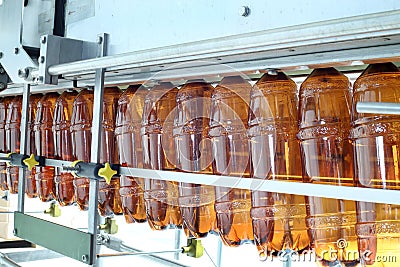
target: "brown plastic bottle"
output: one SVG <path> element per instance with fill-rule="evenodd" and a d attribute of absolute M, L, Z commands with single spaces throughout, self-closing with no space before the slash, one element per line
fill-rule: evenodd
<path fill-rule="evenodd" d="M 78 93 L 74 90 L 69 90 L 62 93 L 55 103 L 52 131 L 54 140 L 55 153 L 54 155 L 55 159 L 70 161 L 74 161 L 72 153 L 72 144 L 70 128 L 71 123 L 72 109 L 73 102 Z M 75 201 L 74 178 L 72 174 L 67 172 L 63 172 L 60 168 L 55 168 L 55 178 L 54 176 L 56 191 L 56 198 L 60 205 L 65 206 L 72 205 Z"/>
<path fill-rule="evenodd" d="M 176 95 L 176 111 L 172 114 L 174 117 L 173 134 L 176 150 L 176 158 L 177 166 L 180 171 L 197 173 L 212 174 L 212 166 L 211 143 L 208 135 L 210 116 L 210 106 L 213 87 L 202 80 L 188 81 L 177 94 L 170 91 L 171 97 L 164 95 L 164 102 L 168 100 L 171 104 L 169 111 L 171 114 L 175 105 L 172 94 Z M 216 228 L 216 216 L 214 208 L 215 195 L 213 187 L 204 185 L 188 183 L 180 183 L 179 188 L 179 203 L 182 215 L 183 225 L 187 233 L 195 237 L 203 237 Z M 159 101 L 161 107 L 163 102 Z"/>
<path fill-rule="evenodd" d="M 277 180 L 302 182 L 301 169 L 300 149 L 296 136 L 298 129 L 296 101 L 297 85 L 281 71 L 275 75 L 264 74 L 254 86 L 251 92 L 248 126 L 249 125 L 248 135 L 250 140 L 251 166 L 251 176 L 255 178 Z M 307 248 L 310 243 L 305 222 L 306 214 L 305 196 L 257 191 L 253 191 L 251 215 L 253 222 L 254 240 L 261 257 L 267 255 L 269 250 L 278 251 L 287 249 L 300 250 Z"/>
<path fill-rule="evenodd" d="M 145 95 L 147 94 L 147 90 L 141 90 L 139 85 L 132 85 L 127 88 L 118 101 L 118 105 L 116 117 L 116 123 L 115 134 L 116 142 L 119 158 L 119 163 L 124 167 L 128 167 L 143 168 L 143 151 L 140 130 Z M 143 178 L 121 175 L 120 180 L 120 193 L 121 197 L 123 214 L 127 223 L 142 222 L 146 222 L 146 212 L 144 198 L 144 182 Z"/>
<path fill-rule="evenodd" d="M 7 152 L 6 143 L 6 130 L 5 128 L 7 116 L 7 111 L 9 103 L 12 101 L 12 97 L 4 97 L 0 99 L 0 151 L 1 153 L 5 153 Z M 7 164 L 4 162 L 0 162 L 0 190 L 4 191 L 9 189 L 8 187 L 6 171 Z"/>
<path fill-rule="evenodd" d="M 15 96 L 9 104 L 7 110 L 7 117 L 5 126 L 6 136 L 6 147 L 7 153 L 19 153 L 20 149 L 20 130 L 21 118 L 22 100 L 22 96 Z M 7 178 L 7 182 L 10 193 L 14 194 L 18 194 L 18 185 L 19 167 L 13 166 L 7 166 L 6 171 Z"/>
<path fill-rule="evenodd" d="M 350 93 L 350 84 L 346 76 L 333 68 L 323 68 L 314 70 L 303 83 L 300 88 L 299 127 L 298 137 L 300 142 L 304 182 L 353 186 L 352 153 L 351 145 L 348 138 L 350 127 L 350 108 L 351 104 Z M 322 258 L 322 262 L 328 263 L 338 260 L 345 264 L 354 264 L 358 259 L 358 254 L 353 252 L 357 251 L 357 243 L 355 229 L 355 201 L 340 200 L 317 197 L 307 197 L 308 204 L 307 217 L 307 225 L 309 229 L 310 238 L 313 243 L 317 256 Z"/>
<path fill-rule="evenodd" d="M 210 112 L 211 116 L 209 134 L 212 141 L 213 160 L 213 168 L 214 174 L 221 175 L 238 176 L 238 179 L 249 177 L 250 173 L 250 159 L 247 134 L 247 125 L 251 85 L 238 75 L 224 78 L 214 90 L 212 94 L 211 108 Z M 251 202 L 251 190 L 233 189 L 225 187 L 215 187 L 215 209 L 217 217 L 217 225 L 222 241 L 229 246 L 236 246 L 254 239 L 253 234 L 252 221 L 250 216 Z"/>
<path fill-rule="evenodd" d="M 177 89 L 170 83 L 162 83 L 153 87 L 145 97 L 142 121 L 141 135 L 143 144 L 143 164 L 146 169 L 167 170 L 171 171 L 176 170 L 174 141 L 172 135 L 173 116 L 175 110 Z M 178 205 L 178 183 L 174 182 L 149 179 L 145 179 L 145 196 L 147 217 L 150 227 L 155 230 L 162 230 L 168 227 L 182 227 L 182 218 L 180 209 Z"/>
<path fill-rule="evenodd" d="M 121 90 L 117 87 L 107 87 L 104 91 L 103 109 L 102 132 L 102 140 L 100 150 L 101 155 L 100 160 L 101 163 L 118 163 L 118 152 L 115 143 L 115 124 L 118 102 L 121 95 Z M 122 206 L 120 194 L 120 178 L 112 178 L 110 184 L 106 184 L 105 180 L 101 180 L 99 184 L 99 211 L 102 216 L 106 216 L 122 214 Z"/>
<path fill-rule="evenodd" d="M 372 114 L 360 113 L 356 112 L 356 103 L 361 102 L 385 102 L 400 103 L 400 70 L 392 63 L 370 64 L 354 84 L 352 123 L 351 136 L 353 143 L 355 178 L 357 186 L 386 189 L 400 189 L 399 170 L 400 140 L 399 115 Z M 360 255 L 368 255 L 361 259 L 367 266 L 399 266 L 398 261 L 383 261 L 378 259 L 400 259 L 400 205 L 396 205 L 377 203 L 357 202 L 357 232 Z"/>
<path fill-rule="evenodd" d="M 37 108 L 37 102 L 44 96 L 41 94 L 35 94 L 30 96 L 29 101 L 28 121 L 27 134 L 28 138 L 27 139 L 27 147 L 26 154 L 28 155 L 36 153 L 35 141 L 34 124 Z M 33 167 L 31 171 L 25 168 L 25 178 L 26 182 L 25 187 L 25 192 L 28 197 L 33 198 L 37 197 L 37 188 L 36 175 L 35 177 L 36 171 L 36 167 Z"/>
<path fill-rule="evenodd" d="M 70 129 L 71 133 L 72 149 L 73 159 L 87 162 L 91 161 L 90 155 L 91 147 L 91 129 L 93 109 L 93 90 L 87 89 L 83 89 L 76 97 L 74 100 L 71 118 L 71 124 Z M 89 202 L 89 188 L 90 180 L 87 178 L 77 177 L 74 179 L 75 193 L 75 200 L 78 206 L 82 210 L 87 210 Z"/>
<path fill-rule="evenodd" d="M 92 90 L 86 89 L 80 92 L 74 100 L 71 121 L 71 131 L 73 158 L 87 162 L 91 161 L 91 131 L 93 112 L 93 104 L 94 96 Z M 115 148 L 114 131 L 115 117 L 118 99 L 120 96 L 120 90 L 116 87 L 109 87 L 104 89 L 103 116 L 100 153 L 100 163 L 108 162 L 115 163 L 117 159 L 117 152 Z M 112 214 L 122 214 L 121 202 L 119 192 L 119 179 L 112 178 L 110 185 L 106 185 L 105 181 L 101 181 L 99 187 L 99 211 L 102 216 L 108 216 Z M 88 210 L 89 190 L 90 179 L 78 177 L 74 179 L 75 184 L 76 202 L 81 210 Z"/>
<path fill-rule="evenodd" d="M 33 131 L 34 129 L 35 139 L 36 155 L 52 159 L 55 155 L 54 142 L 52 131 L 53 118 L 55 103 L 59 96 L 59 93 L 48 93 L 41 98 L 37 105 L 37 109 Z M 40 199 L 44 202 L 52 200 L 55 196 L 54 171 L 54 167 L 48 166 L 44 167 L 37 167 L 36 170 L 35 176 L 37 187 L 37 192 Z"/>

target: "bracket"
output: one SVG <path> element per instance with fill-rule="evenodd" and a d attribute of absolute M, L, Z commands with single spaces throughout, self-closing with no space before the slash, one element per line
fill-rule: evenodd
<path fill-rule="evenodd" d="M 53 35 L 43 35 L 40 41 L 41 45 L 40 49 L 39 66 L 38 82 L 46 84 L 51 84 L 56 85 L 58 82 L 58 76 L 53 76 L 49 74 L 48 69 L 50 66 L 59 64 L 72 62 L 82 60 L 95 58 L 97 56 L 97 52 L 98 44 L 94 42 L 89 42 L 78 40 L 61 37 Z"/>
<path fill-rule="evenodd" d="M 7 85 L 10 80 L 8 75 L 2 65 L 0 63 L 0 91 L 1 91 L 7 88 Z"/>
<path fill-rule="evenodd" d="M 24 78 L 19 77 L 19 69 L 24 68 L 33 69 L 37 68 L 37 64 L 24 49 L 21 42 L 22 38 L 22 33 L 23 1 L 14 0 L 16 1 L 3 1 L 0 7 L 0 39 L 3 40 L 0 44 L 0 62 L 14 83 L 24 83 L 26 82 Z"/>

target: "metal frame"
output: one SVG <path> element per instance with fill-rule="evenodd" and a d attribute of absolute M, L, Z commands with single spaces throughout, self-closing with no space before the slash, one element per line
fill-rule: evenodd
<path fill-rule="evenodd" d="M 22 45 L 23 5 L 23 0 L 17 0 L 13 1 L 3 1 L 0 10 L 0 36 L 2 40 L 7 40 L 0 43 L 0 62 L 6 70 L 14 83 L 23 83 L 24 79 L 20 77 L 19 71 L 20 73 L 26 69 L 37 68 L 37 64 L 24 49 Z"/>
<path fill-rule="evenodd" d="M 89 266 L 99 266 L 96 261 L 96 256 L 98 252 L 97 236 L 98 232 L 99 217 L 97 208 L 98 204 L 98 200 L 99 180 L 93 178 L 90 182 L 90 192 L 88 218 L 88 232 L 86 233 L 70 228 L 62 226 L 40 219 L 24 214 L 25 207 L 25 168 L 20 166 L 18 190 L 18 211 L 14 215 L 14 235 L 43 246 L 85 263 L 89 264 Z M 100 150 L 102 113 L 105 69 L 100 68 L 96 71 L 93 118 L 92 127 L 93 129 L 91 159 L 92 163 L 98 163 L 100 159 Z M 23 95 L 21 129 L 20 154 L 26 154 L 27 142 L 27 131 L 29 100 L 31 84 L 24 84 Z M 98 46 L 97 56 L 101 57 L 105 55 L 107 46 L 108 35 L 104 34 L 99 37 L 97 44 Z M 57 236 L 63 237 L 67 236 L 76 239 L 70 246 L 64 244 L 60 245 L 59 240 Z M 51 234 L 46 236 L 41 234 L 43 228 L 48 230 Z M 54 38 L 56 43 L 60 41 L 58 38 Z M 83 246 L 76 246 L 76 241 Z M 47 38 L 44 43 L 47 43 Z"/>
<path fill-rule="evenodd" d="M 227 176 L 222 176 L 202 174 L 146 169 L 124 167 L 120 167 L 119 174 L 150 179 L 162 180 L 180 182 L 186 182 L 200 184 L 233 188 L 246 189 L 256 191 L 264 191 L 291 194 L 349 200 L 369 202 L 395 204 L 400 205 L 400 190 L 391 190 L 368 188 L 322 184 L 318 184 L 295 182 L 291 182 L 275 180 L 267 180 L 252 178 L 246 178 Z M 63 167 L 71 166 L 72 162 L 51 159 L 45 159 L 46 166 Z M 6 154 L 0 152 L 0 157 L 6 157 Z"/>
<path fill-rule="evenodd" d="M 271 68 L 294 71 L 326 65 L 334 66 L 366 64 L 372 60 L 384 61 L 389 60 L 397 62 L 400 58 L 400 10 L 392 11 L 274 29 L 270 29 L 225 37 L 212 39 L 106 56 L 108 48 L 108 35 L 104 34 L 97 41 L 97 58 L 93 58 L 94 43 L 52 36 L 43 36 L 40 54 L 38 63 L 27 54 L 21 44 L 22 0 L 12 1 L 6 0 L 0 10 L 0 29 L 7 42 L 0 44 L 0 60 L 7 69 L 12 80 L 17 83 L 31 82 L 36 77 L 45 84 L 58 84 L 58 74 L 69 80 L 94 80 L 95 91 L 94 96 L 93 128 L 91 162 L 99 164 L 99 156 L 104 85 L 106 78 L 113 82 L 134 82 L 151 80 L 181 79 L 196 76 L 221 75 L 237 72 L 254 73 Z M 388 190 L 290 182 L 175 172 L 128 168 L 122 167 L 119 174 L 147 178 L 237 188 L 370 202 L 400 204 L 400 191 Z M 53 248 L 54 244 L 45 239 L 34 231 L 20 231 L 24 224 L 31 223 L 37 229 L 46 225 L 54 231 L 64 235 L 76 230 L 59 226 L 24 214 L 25 188 L 24 173 L 21 169 L 19 179 L 18 211 L 15 215 L 16 221 L 16 235 Z M 88 242 L 88 254 L 75 256 L 75 251 L 71 247 L 73 258 L 97 267 L 96 256 L 98 247 L 97 240 L 99 217 L 97 208 L 99 181 L 92 178 L 90 186 L 88 233 L 79 232 L 78 235 Z M 20 153 L 25 155 L 28 106 L 31 84 L 25 84 L 23 90 L 23 106 L 21 126 L 21 142 Z M 398 106 L 358 103 L 358 111 L 389 112 L 400 112 Z M 67 166 L 70 162 L 55 160 L 46 160 L 46 165 L 58 167 Z M 15 87 L 1 94 L 16 94 Z M 10 18 L 6 12 L 13 9 L 18 11 L 9 13 L 16 17 Z M 53 90 L 66 89 L 61 86 L 48 89 Z M 6 32 L 2 27 L 8 19 Z M 66 49 L 74 48 L 70 55 Z"/>

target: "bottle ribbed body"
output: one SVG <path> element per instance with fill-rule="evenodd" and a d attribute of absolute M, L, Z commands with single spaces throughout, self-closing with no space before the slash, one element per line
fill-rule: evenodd
<path fill-rule="evenodd" d="M 94 95 L 92 90 L 84 89 L 77 96 L 74 100 L 73 105 L 70 130 L 71 132 L 72 149 L 73 159 L 88 162 L 91 161 L 90 155 L 91 147 L 91 128 L 93 112 L 93 99 Z M 87 210 L 89 203 L 89 188 L 90 180 L 87 178 L 77 177 L 74 179 L 75 195 L 75 200 L 78 206 L 82 210 Z"/>
<path fill-rule="evenodd" d="M 100 148 L 100 162 L 104 163 L 108 162 L 112 164 L 114 163 L 118 163 L 118 153 L 115 142 L 115 124 L 118 102 L 121 95 L 121 90 L 117 87 L 107 87 L 104 91 L 103 109 L 102 132 L 101 136 L 102 140 Z M 101 180 L 99 183 L 99 211 L 102 216 L 108 216 L 114 214 L 122 214 L 122 205 L 119 191 L 120 189 L 120 178 L 112 178 L 110 184 L 107 184 L 105 180 Z"/>
<path fill-rule="evenodd" d="M 159 170 L 167 170 L 172 171 L 176 170 L 174 141 L 172 137 L 172 133 L 173 113 L 176 106 L 176 99 L 177 89 L 170 83 L 162 83 L 153 87 L 148 93 L 145 98 L 142 120 L 141 134 L 143 146 L 143 168 Z M 146 209 L 148 221 L 151 228 L 157 230 L 162 230 L 169 226 L 178 227 L 182 227 L 182 218 L 181 211 L 178 204 L 178 183 L 169 181 L 145 179 L 145 193 Z"/>
<path fill-rule="evenodd" d="M 350 127 L 350 110 L 351 102 L 348 78 L 333 68 L 315 69 L 303 83 L 300 88 L 299 125 L 299 134 L 303 172 L 303 181 L 307 182 L 338 185 L 353 185 L 352 149 L 348 138 Z M 327 262 L 337 260 L 325 251 L 336 251 L 339 260 L 346 264 L 351 264 L 358 260 L 358 255 L 346 252 L 358 250 L 355 233 L 355 201 L 330 199 L 317 197 L 307 197 L 308 206 L 307 213 L 307 224 L 310 236 L 318 256 Z M 344 238 L 346 246 L 341 245 Z"/>
<path fill-rule="evenodd" d="M 296 101 L 297 85 L 283 73 L 279 72 L 275 75 L 264 74 L 252 89 L 250 98 L 249 125 L 248 134 L 250 142 L 251 162 L 251 176 L 255 178 L 291 181 L 302 181 L 300 151 L 299 144 L 296 138 L 298 130 Z M 252 204 L 251 215 L 253 222 L 254 239 L 260 255 L 266 255 L 268 251 L 279 251 L 287 249 L 300 250 L 307 248 L 310 243 L 305 222 L 306 214 L 306 208 L 304 196 L 258 191 L 253 191 L 252 196 Z"/>
<path fill-rule="evenodd" d="M 79 160 L 90 162 L 91 156 L 91 130 L 93 114 L 93 102 L 94 98 L 93 91 L 89 90 L 82 90 L 75 99 L 73 105 L 71 121 L 71 132 L 73 157 Z M 119 88 L 115 87 L 108 87 L 104 89 L 103 106 L 101 138 L 99 151 L 100 155 L 100 163 L 116 163 L 118 160 L 118 154 L 115 145 L 115 138 L 114 134 L 116 113 L 118 102 L 121 92 Z M 119 179 L 113 177 L 109 185 L 103 180 L 99 182 L 99 192 L 98 197 L 99 201 L 98 205 L 99 211 L 102 216 L 109 216 L 113 214 L 122 214 L 121 200 L 119 192 Z M 89 194 L 89 189 L 90 179 L 81 177 L 74 180 L 75 184 L 76 201 L 81 210 L 85 210 L 88 208 Z"/>
<path fill-rule="evenodd" d="M 43 156 L 50 159 L 54 158 L 55 154 L 54 140 L 52 132 L 52 127 L 55 103 L 59 96 L 59 93 L 48 93 L 40 99 L 37 105 L 37 110 L 33 129 L 35 137 L 36 154 L 39 156 Z M 56 197 L 54 179 L 54 167 L 47 166 L 45 167 L 36 167 L 35 175 L 38 197 L 44 202 L 49 201 Z"/>
<path fill-rule="evenodd" d="M 247 125 L 251 85 L 239 76 L 231 76 L 223 79 L 214 90 L 212 96 L 210 115 L 210 124 L 209 135 L 212 141 L 213 161 L 213 173 L 219 175 L 237 176 L 239 180 L 250 176 L 249 151 L 247 132 Z M 252 221 L 250 216 L 251 202 L 251 194 L 250 190 L 238 189 L 233 189 L 225 187 L 215 187 L 215 209 L 217 217 L 217 225 L 222 241 L 229 246 L 237 246 L 245 242 L 254 240 L 253 234 Z"/>
<path fill-rule="evenodd" d="M 185 172 L 212 174 L 212 164 L 211 143 L 208 137 L 210 114 L 210 106 L 213 87 L 201 80 L 189 81 L 181 88 L 176 96 L 176 112 L 174 113 L 173 134 L 176 151 L 176 163 L 179 170 Z M 215 230 L 216 217 L 214 207 L 214 188 L 211 186 L 189 183 L 179 183 L 179 204 L 181 209 L 183 220 L 183 226 L 190 234 L 196 237 L 203 237 L 207 235 L 209 231 Z"/>
<path fill-rule="evenodd" d="M 72 154 L 72 143 L 70 130 L 73 102 L 78 93 L 74 90 L 69 91 L 64 91 L 57 100 L 55 104 L 53 123 L 52 127 L 55 151 L 54 157 L 59 160 L 74 161 L 75 159 Z M 61 168 L 55 168 L 55 177 L 56 197 L 58 202 L 63 206 L 72 205 L 75 201 L 74 177 L 71 173 L 63 172 Z"/>
<path fill-rule="evenodd" d="M 19 153 L 20 149 L 20 138 L 21 134 L 20 131 L 21 117 L 22 101 L 22 96 L 15 96 L 9 104 L 7 110 L 7 117 L 5 126 L 6 140 L 6 149 L 8 153 Z M 13 166 L 6 166 L 6 172 L 7 182 L 10 193 L 14 194 L 18 193 L 18 185 L 19 167 Z"/>
<path fill-rule="evenodd" d="M 119 99 L 118 104 L 116 119 L 115 137 L 119 158 L 119 162 L 122 166 L 138 168 L 143 168 L 143 151 L 140 133 L 140 128 L 142 116 L 145 95 L 147 94 L 147 90 L 143 88 L 139 89 L 142 86 L 138 85 L 136 86 L 129 86 Z M 127 223 L 140 222 L 146 221 L 146 215 L 143 186 L 144 188 L 144 179 L 131 176 L 121 175 L 120 180 L 120 193 L 121 197 L 123 214 Z"/>
<path fill-rule="evenodd" d="M 7 152 L 6 141 L 6 129 L 7 111 L 9 103 L 12 101 L 12 97 L 4 97 L 0 99 L 0 151 L 1 153 L 5 153 Z M 4 191 L 9 189 L 8 187 L 6 170 L 7 166 L 8 165 L 4 162 L 0 162 L 0 190 Z"/>
<path fill-rule="evenodd" d="M 27 134 L 27 146 L 26 155 L 36 154 L 36 145 L 35 140 L 34 125 L 36 114 L 37 108 L 37 104 L 43 96 L 42 94 L 35 94 L 30 96 L 29 103 L 28 119 Z M 28 197 L 33 198 L 37 197 L 38 193 L 37 190 L 36 171 L 36 167 L 33 167 L 31 171 L 25 168 L 25 192 Z"/>
<path fill-rule="evenodd" d="M 358 186 L 385 189 L 400 189 L 399 161 L 400 139 L 399 116 L 390 115 L 358 113 L 355 107 L 358 102 L 383 102 L 400 103 L 400 71 L 394 64 L 390 63 L 371 64 L 355 82 L 354 87 L 351 137 L 353 142 L 355 179 Z M 398 266 L 398 262 L 392 261 L 383 262 L 376 259 L 384 257 L 400 257 L 400 205 L 395 205 L 379 203 L 357 202 L 357 232 L 360 255 L 370 254 L 362 259 L 367 266 Z"/>

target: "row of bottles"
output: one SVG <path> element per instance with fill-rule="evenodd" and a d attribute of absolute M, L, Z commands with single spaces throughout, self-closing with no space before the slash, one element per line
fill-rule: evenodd
<path fill-rule="evenodd" d="M 143 86 L 129 86 L 122 95 L 117 87 L 107 87 L 104 94 L 100 162 L 119 163 L 123 166 L 149 169 L 255 178 L 339 185 L 394 189 L 399 189 L 399 120 L 395 115 L 359 114 L 354 107 L 358 101 L 400 102 L 398 85 L 400 72 L 392 63 L 370 65 L 356 81 L 351 96 L 351 86 L 347 78 L 334 68 L 315 69 L 301 86 L 297 103 L 297 85 L 282 72 L 264 75 L 253 87 L 240 76 L 225 77 L 215 88 L 201 80 L 190 80 L 178 90 L 172 83 L 163 82 L 148 90 Z M 205 237 L 210 231 L 218 233 L 227 246 L 237 246 L 246 242 L 254 242 L 261 256 L 271 251 L 286 249 L 301 251 L 311 246 L 326 263 L 333 261 L 331 251 L 335 252 L 336 258 L 349 266 L 359 261 L 370 266 L 395 266 L 395 263 L 374 262 L 377 256 L 399 255 L 399 206 L 265 192 L 175 182 L 129 176 L 112 179 L 110 186 L 101 181 L 99 193 L 99 210 L 101 215 L 124 214 L 127 223 L 147 221 L 152 229 L 161 230 L 170 226 L 183 227 L 188 236 Z M 28 152 L 46 157 L 72 161 L 78 160 L 90 162 L 93 101 L 93 90 L 84 89 L 79 93 L 73 90 L 59 94 L 32 95 L 29 102 L 28 135 Z M 63 206 L 77 203 L 81 210 L 87 210 L 89 195 L 89 178 L 77 178 L 54 167 L 38 167 L 26 172 L 26 194 L 30 197 L 38 196 L 43 202 L 56 198 Z M 22 97 L 4 97 L 0 101 L 0 152 L 19 152 L 19 143 Z M 16 193 L 18 189 L 18 168 L 0 163 L 0 188 Z M 372 253 L 360 259 L 355 251 Z"/>

